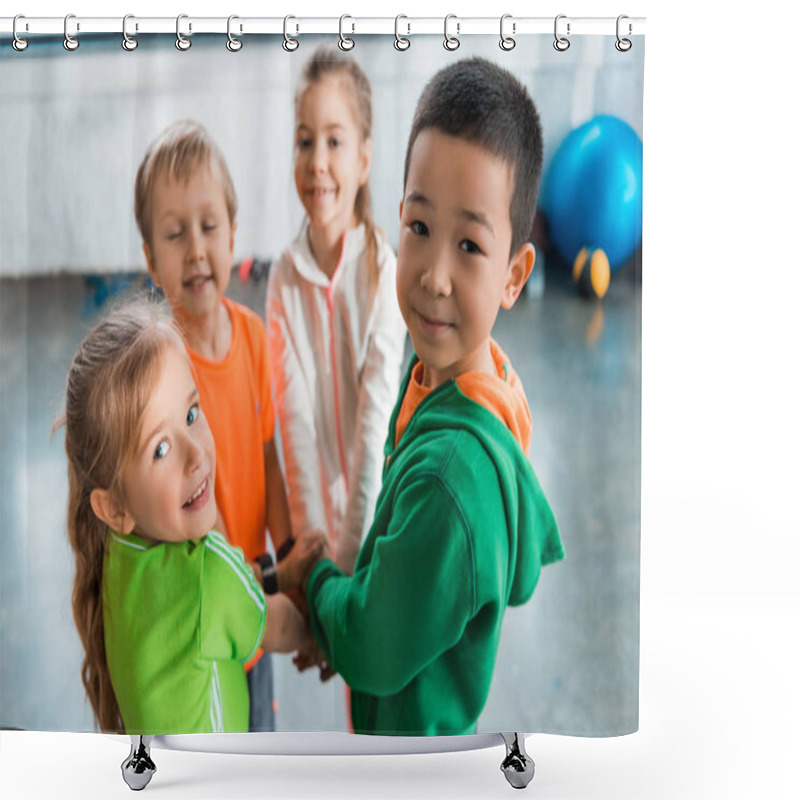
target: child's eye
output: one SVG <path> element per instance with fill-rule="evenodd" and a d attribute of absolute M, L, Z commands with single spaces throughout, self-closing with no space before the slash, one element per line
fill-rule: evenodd
<path fill-rule="evenodd" d="M 335 137 L 332 137 L 329 141 L 329 146 L 333 148 L 339 147 L 341 143 L 341 140 Z"/>
<path fill-rule="evenodd" d="M 307 138 L 297 140 L 297 147 L 300 149 L 307 149 L 311 144 L 311 140 Z"/>
<path fill-rule="evenodd" d="M 409 226 L 414 233 L 420 236 L 427 236 L 429 232 L 427 226 L 422 222 L 418 220 L 413 220 Z"/>
<path fill-rule="evenodd" d="M 474 254 L 478 254 L 482 253 L 480 247 L 472 241 L 468 239 L 465 239 L 460 242 L 459 246 L 461 250 L 467 253 Z"/>
<path fill-rule="evenodd" d="M 187 415 L 187 425 L 190 426 L 195 423 L 199 416 L 200 411 L 199 404 L 195 403 L 189 409 Z"/>
<path fill-rule="evenodd" d="M 203 229 L 205 232 L 209 232 L 215 230 L 217 226 L 215 223 L 206 223 L 203 225 Z"/>
<path fill-rule="evenodd" d="M 182 231 L 170 231 L 166 236 L 167 240 L 172 241 L 177 239 L 182 235 Z"/>
<path fill-rule="evenodd" d="M 171 446 L 168 441 L 165 439 L 159 442 L 156 447 L 154 453 L 154 460 L 159 460 L 164 458 L 168 453 L 171 448 Z"/>

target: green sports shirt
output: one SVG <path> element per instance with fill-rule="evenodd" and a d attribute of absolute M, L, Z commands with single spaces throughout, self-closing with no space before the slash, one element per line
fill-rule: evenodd
<path fill-rule="evenodd" d="M 111 679 L 127 734 L 182 734 L 248 730 L 249 697 L 243 664 L 254 655 L 262 640 L 266 622 L 266 602 L 262 591 L 240 549 L 231 546 L 214 530 L 202 539 L 177 543 L 148 543 L 134 534 L 123 536 L 109 529 L 103 573 L 103 603 L 105 647 Z"/>

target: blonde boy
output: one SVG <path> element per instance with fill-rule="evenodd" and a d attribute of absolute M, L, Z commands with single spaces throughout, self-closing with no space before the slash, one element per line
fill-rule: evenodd
<path fill-rule="evenodd" d="M 225 297 L 233 264 L 237 200 L 224 157 L 201 125 L 187 120 L 170 125 L 150 146 L 139 168 L 135 186 L 135 213 L 149 272 L 155 284 L 163 290 L 192 361 L 201 402 L 215 440 L 217 455 L 216 501 L 219 513 L 218 524 L 232 544 L 239 546 L 250 563 L 266 552 L 266 528 L 277 552 L 286 552 L 292 543 L 286 496 L 274 438 L 275 415 L 272 404 L 265 324 L 255 313 Z M 247 664 L 251 698 L 251 730 L 274 730 L 270 656 L 258 654 L 260 661 Z M 277 588 L 281 588 L 281 573 L 278 569 Z"/>
<path fill-rule="evenodd" d="M 541 566 L 564 557 L 555 519 L 527 457 L 532 421 L 522 385 L 491 333 L 499 307 L 511 309 L 531 271 L 535 255 L 529 237 L 542 161 L 542 140 L 537 111 L 524 87 L 506 71 L 482 59 L 461 61 L 437 73 L 426 87 L 417 108 L 407 149 L 397 272 L 397 296 L 416 353 L 400 391 L 386 443 L 383 482 L 373 523 L 350 579 L 327 560 L 320 560 L 310 573 L 307 589 L 312 628 L 325 656 L 351 687 L 351 715 L 355 732 L 409 735 L 443 735 L 473 733 L 489 692 L 505 607 L 527 602 L 537 584 Z"/>

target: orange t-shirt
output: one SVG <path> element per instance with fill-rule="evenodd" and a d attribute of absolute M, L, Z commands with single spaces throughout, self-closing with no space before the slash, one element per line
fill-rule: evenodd
<path fill-rule="evenodd" d="M 251 561 L 266 551 L 266 499 L 264 447 L 274 436 L 275 416 L 272 403 L 265 324 L 254 312 L 224 297 L 222 301 L 228 311 L 232 324 L 231 346 L 223 360 L 210 360 L 187 348 L 193 365 L 202 408 L 208 421 L 216 446 L 216 473 L 215 498 L 230 542 L 243 550 L 246 558 Z"/>
<path fill-rule="evenodd" d="M 490 348 L 496 371 L 494 375 L 479 371 L 472 371 L 461 374 L 455 380 L 460 390 L 465 396 L 478 403 L 495 415 L 506 425 L 525 453 L 529 452 L 532 433 L 532 419 L 522 383 L 505 354 L 495 342 L 491 339 Z M 412 371 L 397 419 L 395 442 L 396 447 L 420 402 L 434 390 L 421 384 L 425 365 L 418 361 Z"/>

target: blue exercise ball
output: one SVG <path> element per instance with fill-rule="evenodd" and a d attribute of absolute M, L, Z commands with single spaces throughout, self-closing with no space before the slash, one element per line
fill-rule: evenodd
<path fill-rule="evenodd" d="M 642 233 L 642 143 L 635 131 L 624 121 L 609 115 L 600 115 L 570 132 L 556 151 L 546 177 L 542 204 L 548 223 L 550 239 L 563 259 L 571 266 L 583 247 L 603 249 L 612 272 L 625 263 L 639 246 Z"/>

